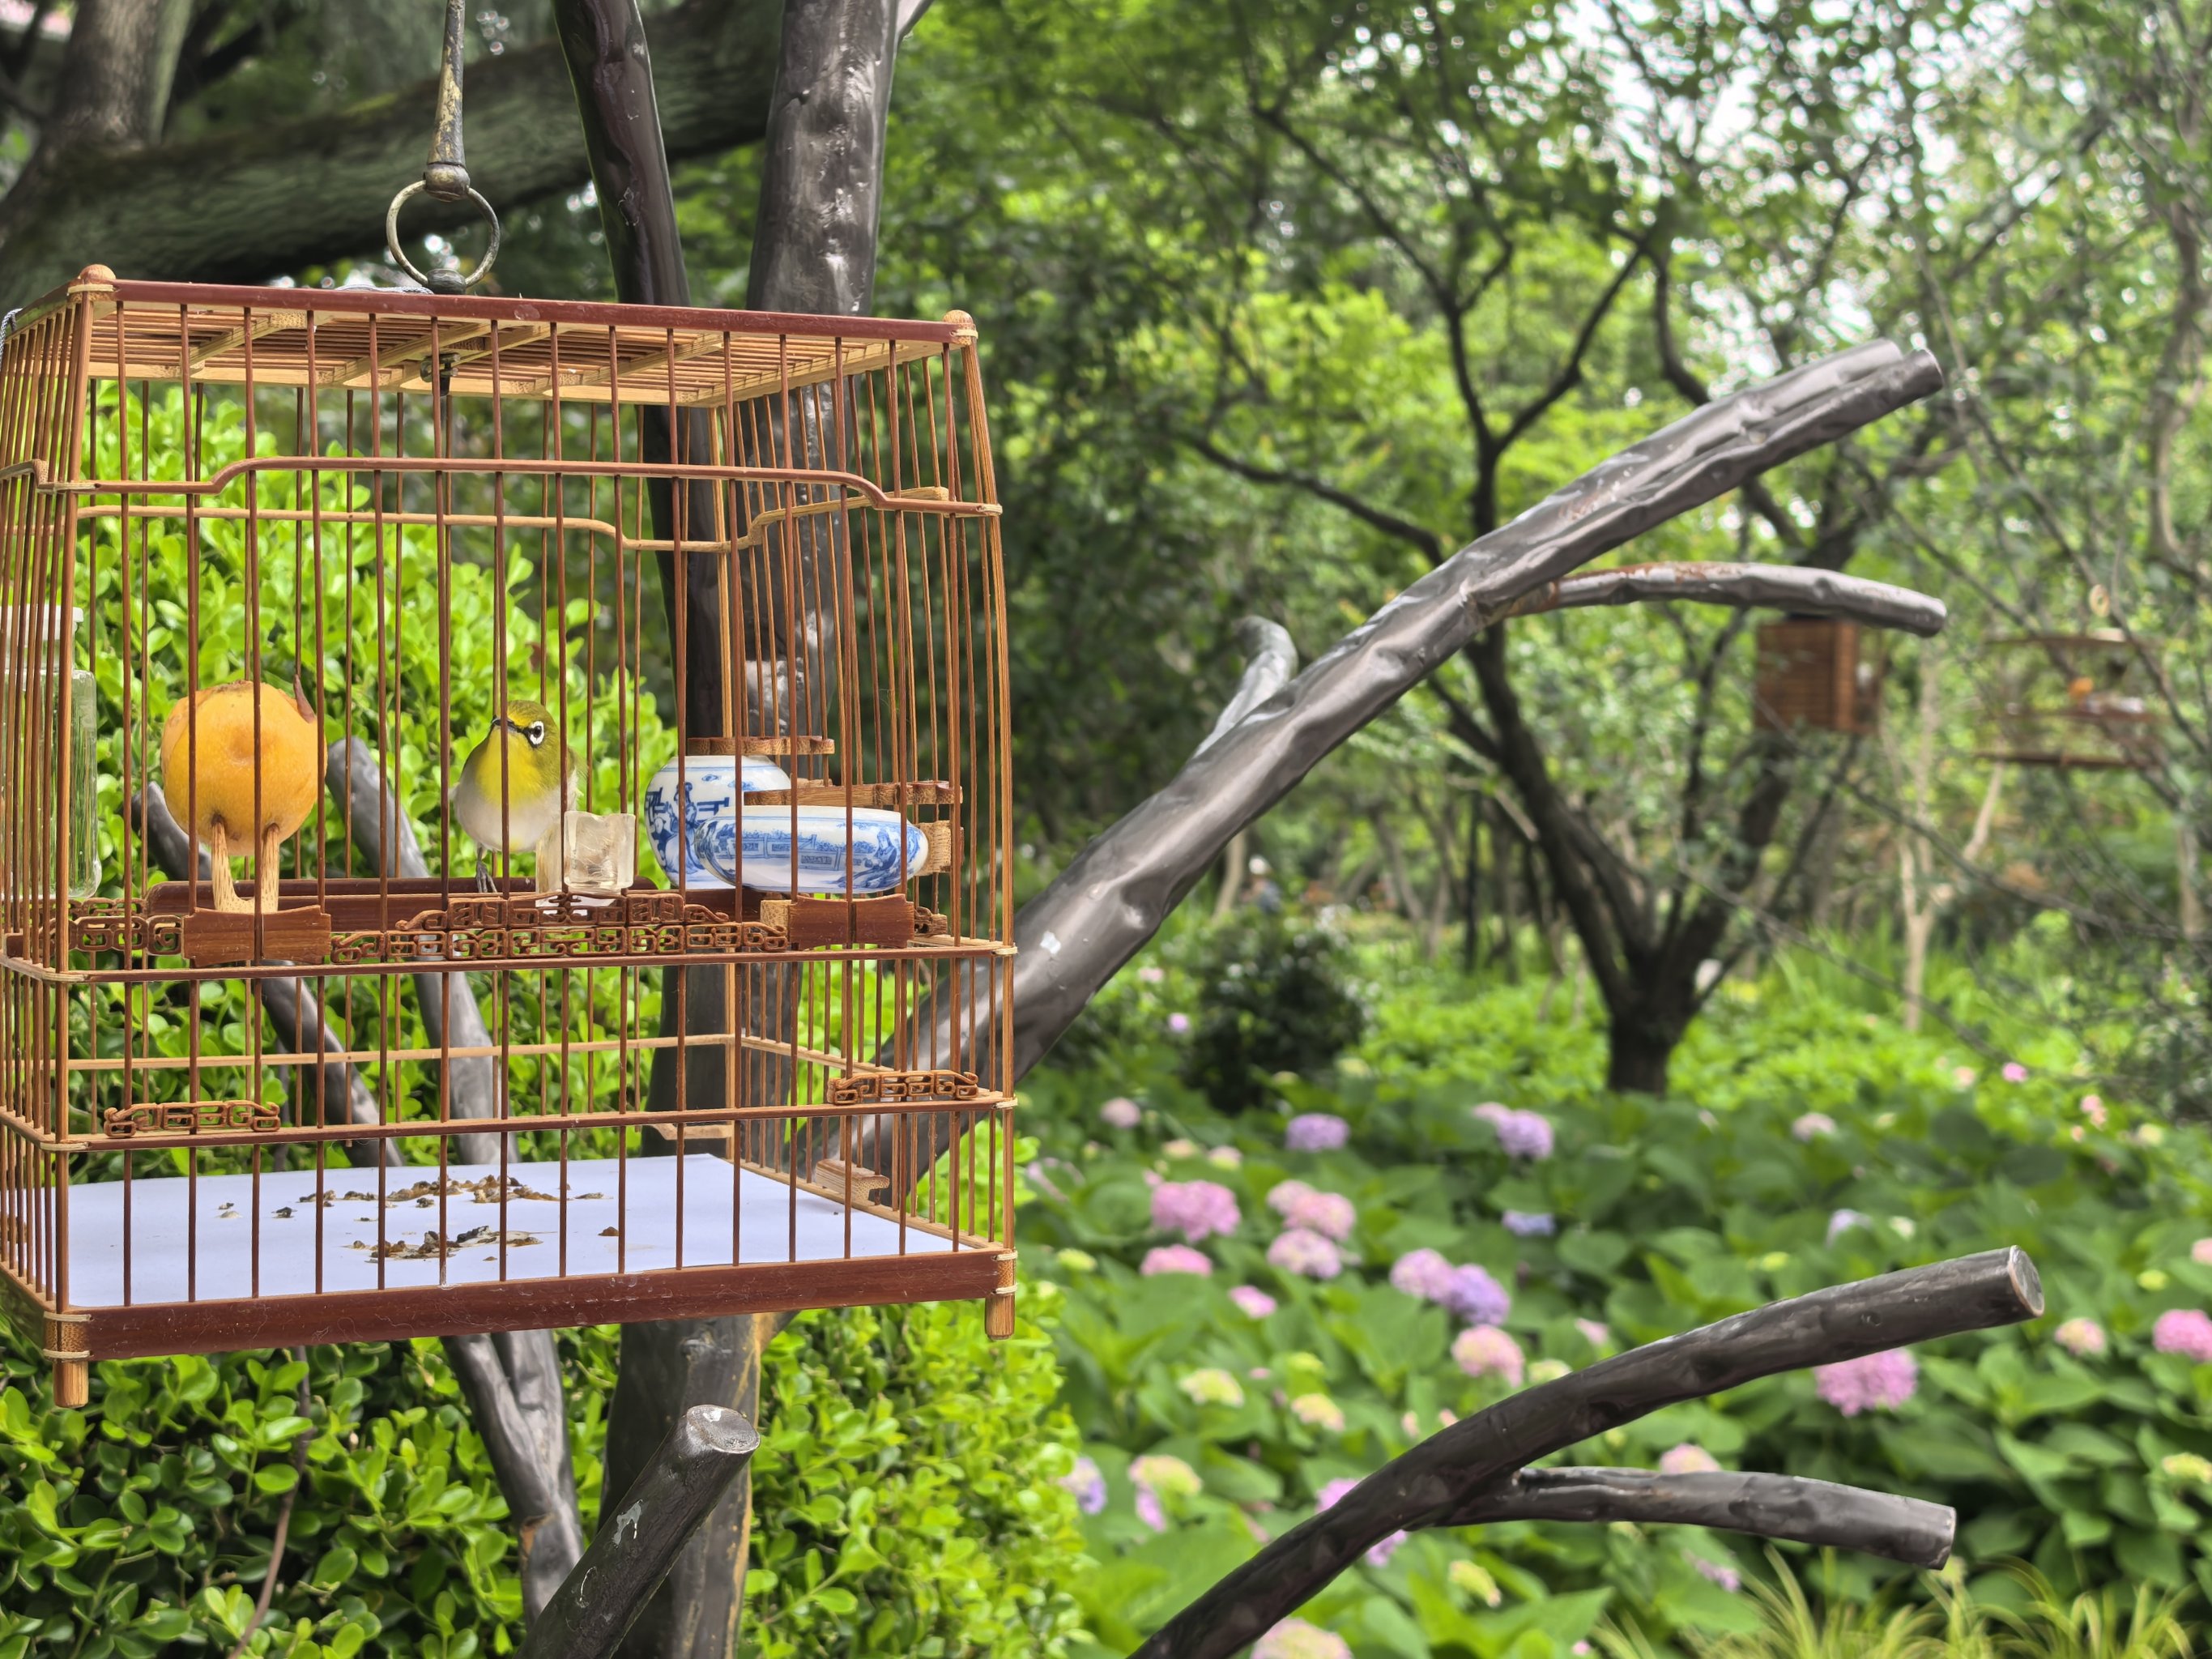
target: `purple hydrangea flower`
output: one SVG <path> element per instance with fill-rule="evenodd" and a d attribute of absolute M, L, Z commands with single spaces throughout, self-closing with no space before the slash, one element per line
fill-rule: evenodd
<path fill-rule="evenodd" d="M 1356 1209 L 1350 1200 L 1340 1194 L 1309 1190 L 1298 1195 L 1281 1211 L 1287 1224 L 1317 1231 L 1340 1243 L 1350 1236 L 1356 1221 Z"/>
<path fill-rule="evenodd" d="M 1279 1270 L 1323 1280 L 1334 1279 L 1342 1271 L 1342 1259 L 1334 1243 L 1322 1234 L 1305 1228 L 1291 1227 L 1282 1233 L 1271 1243 L 1267 1253 L 1267 1261 Z"/>
<path fill-rule="evenodd" d="M 1830 1219 L 1826 1232 L 1826 1243 L 1832 1246 L 1843 1233 L 1853 1228 L 1869 1224 L 1869 1217 L 1853 1209 L 1844 1208 L 1835 1211 Z"/>
<path fill-rule="evenodd" d="M 1254 1285 L 1240 1285 L 1231 1289 L 1229 1295 L 1233 1303 L 1249 1317 L 1256 1320 L 1266 1318 L 1273 1313 L 1279 1305 L 1275 1298 Z"/>
<path fill-rule="evenodd" d="M 1469 1264 L 1452 1269 L 1450 1282 L 1444 1295 L 1437 1298 L 1452 1314 L 1474 1326 L 1493 1326 L 1501 1323 L 1510 1310 L 1511 1296 L 1486 1270 L 1478 1265 Z"/>
<path fill-rule="evenodd" d="M 1310 1152 L 1328 1152 L 1343 1148 L 1348 1139 L 1349 1124 L 1342 1117 L 1323 1113 L 1308 1113 L 1293 1116 L 1286 1125 L 1285 1142 L 1288 1151 Z"/>
<path fill-rule="evenodd" d="M 1520 1387 L 1525 1374 L 1525 1358 L 1520 1346 L 1510 1334 L 1492 1324 L 1477 1324 L 1462 1332 L 1451 1346 L 1451 1357 L 1465 1373 L 1474 1377 L 1494 1375 L 1503 1377 L 1511 1388 Z"/>
<path fill-rule="evenodd" d="M 1178 1012 L 1169 1015 L 1167 1021 L 1168 1030 L 1172 1034 L 1179 1036 L 1187 1034 L 1191 1028 L 1191 1021 L 1187 1014 Z"/>
<path fill-rule="evenodd" d="M 1474 1109 L 1474 1115 L 1492 1125 L 1502 1149 L 1510 1157 L 1539 1161 L 1548 1158 L 1553 1153 L 1554 1143 L 1553 1126 L 1541 1114 L 1532 1111 L 1510 1109 L 1496 1103 L 1486 1103 Z"/>
<path fill-rule="evenodd" d="M 1399 1258 L 1390 1269 L 1389 1282 L 1396 1290 L 1424 1300 L 1443 1302 L 1449 1296 L 1454 1270 L 1450 1263 L 1436 1249 L 1422 1246 Z"/>
<path fill-rule="evenodd" d="M 1294 1206 L 1312 1194 L 1314 1189 L 1305 1182 L 1291 1178 L 1280 1182 L 1270 1188 L 1265 1196 L 1267 1205 L 1279 1214 L 1287 1218 Z"/>
<path fill-rule="evenodd" d="M 1815 1387 L 1820 1398 L 1849 1418 L 1872 1408 L 1893 1409 L 1910 1400 L 1917 1390 L 1917 1363 L 1910 1352 L 1899 1348 L 1814 1368 Z"/>
<path fill-rule="evenodd" d="M 2159 1352 L 2181 1354 L 2197 1364 L 2212 1363 L 2212 1320 L 2203 1310 L 2175 1309 L 2161 1314 L 2154 1323 L 2153 1334 L 2154 1347 Z"/>
<path fill-rule="evenodd" d="M 1128 1098 L 1117 1097 L 1109 1100 L 1099 1109 L 1099 1118 L 1109 1128 L 1126 1131 L 1136 1128 L 1141 1118 L 1141 1111 L 1137 1103 Z"/>
<path fill-rule="evenodd" d="M 1741 1574 L 1734 1567 L 1709 1560 L 1700 1556 L 1690 1555 L 1688 1559 L 1701 1575 L 1726 1591 L 1732 1593 L 1740 1592 L 1741 1586 Z"/>
<path fill-rule="evenodd" d="M 1188 1242 L 1196 1243 L 1209 1237 L 1233 1233 L 1242 1220 L 1236 1197 L 1228 1188 L 1212 1182 L 1201 1180 L 1182 1182 L 1164 1182 L 1152 1191 L 1152 1224 L 1163 1231 L 1181 1233 Z"/>
<path fill-rule="evenodd" d="M 1170 1273 L 1186 1273 L 1211 1277 L 1214 1264 L 1201 1252 L 1182 1243 L 1154 1248 L 1146 1253 L 1140 1266 L 1140 1276 L 1148 1277 Z"/>
<path fill-rule="evenodd" d="M 1502 1223 L 1509 1232 L 1518 1237 L 1550 1237 L 1556 1233 L 1556 1219 L 1549 1213 L 1509 1211 L 1503 1212 Z"/>
<path fill-rule="evenodd" d="M 1073 1495 L 1082 1513 L 1095 1516 L 1104 1509 L 1108 1496 L 1106 1484 L 1096 1462 L 1087 1455 L 1079 1457 L 1073 1469 L 1055 1483 Z"/>

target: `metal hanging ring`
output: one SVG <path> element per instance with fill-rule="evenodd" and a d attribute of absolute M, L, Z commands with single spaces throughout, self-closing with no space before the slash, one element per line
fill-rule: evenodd
<path fill-rule="evenodd" d="M 420 285 L 439 294 L 459 294 L 482 283 L 489 275 L 501 247 L 501 232 L 496 212 L 486 198 L 473 187 L 466 188 L 466 198 L 477 207 L 489 228 L 489 243 L 474 269 L 465 275 L 455 269 L 425 274 L 408 257 L 401 248 L 398 224 L 400 210 L 405 202 L 428 187 L 419 179 L 403 187 L 393 198 L 386 216 L 386 250 L 393 262 Z"/>

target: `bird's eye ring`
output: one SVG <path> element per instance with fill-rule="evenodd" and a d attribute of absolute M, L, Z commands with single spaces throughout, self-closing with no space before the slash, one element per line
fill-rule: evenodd
<path fill-rule="evenodd" d="M 532 722 L 526 731 L 526 736 L 532 747 L 542 746 L 546 736 L 546 727 L 543 721 Z"/>

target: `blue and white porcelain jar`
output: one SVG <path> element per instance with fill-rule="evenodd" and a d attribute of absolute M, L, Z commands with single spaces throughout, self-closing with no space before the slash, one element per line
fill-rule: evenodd
<path fill-rule="evenodd" d="M 682 763 L 682 807 L 678 805 L 678 763 L 673 758 L 652 778 L 643 797 L 643 812 L 648 841 L 672 885 L 723 889 L 735 884 L 739 796 L 793 787 L 788 775 L 771 761 L 761 757 L 693 756 Z M 688 858 L 688 867 L 679 881 L 679 843 Z"/>

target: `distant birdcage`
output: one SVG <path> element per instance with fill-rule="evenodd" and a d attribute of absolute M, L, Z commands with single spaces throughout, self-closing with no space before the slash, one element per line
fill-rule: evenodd
<path fill-rule="evenodd" d="M 118 281 L 98 266 L 15 319 L 0 361 L 0 1249 L 13 1313 L 58 1364 L 57 1399 L 82 1401 L 88 1358 L 876 1302 L 981 1297 L 994 1334 L 1012 1330 L 1009 786 L 1005 621 L 994 489 L 972 326 L 378 292 L 216 288 Z"/>
<path fill-rule="evenodd" d="M 2021 766 L 2062 769 L 2148 770 L 2160 763 L 2163 714 L 2155 643 L 2112 629 L 2009 636 L 1990 641 L 1986 656 L 1989 687 L 1984 705 L 1985 735 L 1978 757 Z"/>
<path fill-rule="evenodd" d="M 1756 634 L 1757 664 L 1753 705 L 1754 724 L 1767 729 L 1807 728 L 1851 734 L 1870 732 L 1875 727 L 1879 702 L 1878 678 L 1873 664 L 1861 659 L 1859 624 L 1849 620 L 1814 617 L 1793 617 L 1760 626 Z"/>

